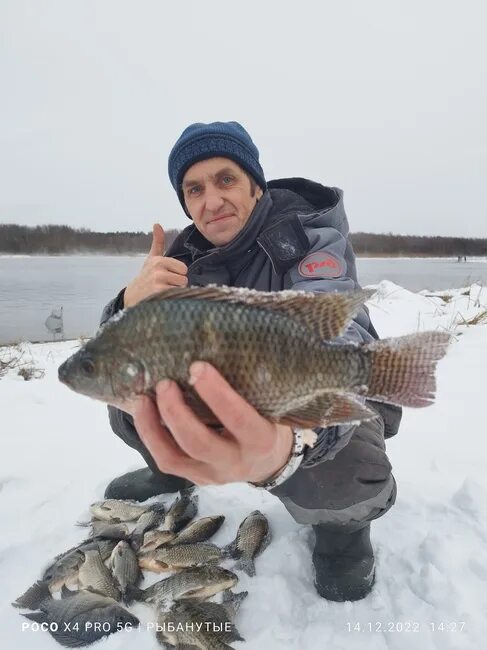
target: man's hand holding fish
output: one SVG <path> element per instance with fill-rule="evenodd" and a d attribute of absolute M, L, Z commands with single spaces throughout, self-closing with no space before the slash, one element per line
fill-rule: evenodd
<path fill-rule="evenodd" d="M 134 414 L 134 423 L 143 442 L 151 454 L 161 472 L 169 473 L 186 478 L 199 485 L 218 484 L 240 481 L 259 483 L 278 473 L 290 457 L 293 441 L 293 433 L 289 426 L 274 423 L 264 418 L 234 390 L 215 368 L 208 363 L 196 362 L 190 368 L 191 382 L 200 397 L 225 427 L 223 431 L 216 431 L 202 422 L 185 402 L 181 391 L 174 381 L 165 380 L 158 383 L 156 389 L 156 403 L 144 396 L 137 398 Z"/>

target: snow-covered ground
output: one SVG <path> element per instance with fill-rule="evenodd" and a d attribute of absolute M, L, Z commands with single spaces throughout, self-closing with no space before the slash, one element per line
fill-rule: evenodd
<path fill-rule="evenodd" d="M 246 642 L 233 645 L 251 650 L 321 649 L 340 650 L 481 649 L 487 635 L 487 451 L 485 415 L 487 352 L 487 318 L 475 326 L 464 323 L 487 309 L 487 290 L 475 285 L 468 289 L 441 293 L 444 298 L 412 293 L 385 280 L 369 305 L 373 320 L 382 338 L 429 329 L 452 330 L 456 335 L 446 358 L 438 366 L 437 403 L 426 409 L 405 409 L 400 433 L 386 444 L 399 489 L 395 507 L 372 524 L 372 539 L 377 559 L 377 578 L 374 590 L 364 601 L 334 604 L 319 598 L 314 589 L 311 559 L 312 531 L 295 523 L 279 501 L 263 491 L 240 484 L 200 489 L 200 515 L 225 514 L 226 521 L 213 540 L 222 544 L 233 539 L 239 522 L 253 509 L 261 509 L 270 520 L 274 541 L 257 561 L 257 577 L 249 578 L 242 573 L 238 588 L 250 591 L 236 623 Z M 57 381 L 57 367 L 79 344 L 75 341 L 25 346 L 24 361 L 31 357 L 36 366 L 45 370 L 44 378 L 25 381 L 12 370 L 0 380 L 0 410 L 1 416 L 0 499 L 2 530 L 0 537 L 0 648 L 39 650 L 59 647 L 48 633 L 21 630 L 24 619 L 9 604 L 41 574 L 47 562 L 56 554 L 79 542 L 86 532 L 73 524 L 88 517 L 87 505 L 103 497 L 104 487 L 112 477 L 142 465 L 139 456 L 111 434 L 104 405 L 72 393 Z M 119 632 L 98 643 L 108 650 L 147 650 L 159 647 L 153 633 L 143 628 L 141 632 Z M 133 610 L 145 625 L 151 618 L 150 609 L 139 603 Z"/>

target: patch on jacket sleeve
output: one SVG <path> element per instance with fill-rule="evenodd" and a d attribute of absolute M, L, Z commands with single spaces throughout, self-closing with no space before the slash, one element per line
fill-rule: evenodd
<path fill-rule="evenodd" d="M 336 278 L 345 275 L 345 263 L 337 257 L 329 252 L 317 251 L 306 256 L 300 263 L 298 267 L 298 271 L 301 276 L 309 278 Z"/>

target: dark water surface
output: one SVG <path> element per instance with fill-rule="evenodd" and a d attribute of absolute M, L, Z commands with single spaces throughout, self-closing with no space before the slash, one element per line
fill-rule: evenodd
<path fill-rule="evenodd" d="M 96 330 L 101 312 L 105 304 L 113 297 L 135 276 L 143 264 L 144 256 L 58 256 L 54 257 L 34 256 L 0 256 L 0 345 L 23 340 L 37 341 L 54 339 L 44 324 L 53 309 L 63 308 L 64 332 L 65 338 L 74 338 L 80 336 L 92 336 Z M 413 291 L 458 288 L 477 282 L 487 284 L 487 261 L 470 261 L 459 263 L 452 259 L 390 258 L 358 258 L 357 263 L 360 282 L 364 286 L 386 279 Z"/>

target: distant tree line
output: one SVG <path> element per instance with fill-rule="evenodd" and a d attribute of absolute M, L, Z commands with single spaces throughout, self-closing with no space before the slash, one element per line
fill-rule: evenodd
<path fill-rule="evenodd" d="M 32 227 L 10 224 L 0 224 L 0 254 L 73 254 L 78 253 L 125 254 L 148 253 L 152 239 L 152 233 L 136 232 L 96 232 L 86 229 L 74 229 L 65 225 L 47 225 Z M 351 234 L 352 245 L 357 255 L 368 256 L 487 256 L 487 239 L 471 239 L 456 237 L 435 237 L 364 233 L 360 232 Z M 167 248 L 172 243 L 180 231 L 174 229 L 165 231 Z"/>
<path fill-rule="evenodd" d="M 150 248 L 152 239 L 152 233 L 136 232 L 94 232 L 84 228 L 76 229 L 63 225 L 45 225 L 33 227 L 22 226 L 13 224 L 0 225 L 0 253 L 21 254 L 67 254 L 82 253 L 131 254 L 148 252 Z M 165 230 L 165 241 L 167 247 L 173 242 L 179 231 L 173 230 Z"/>
<path fill-rule="evenodd" d="M 359 232 L 351 234 L 352 245 L 356 254 L 364 256 L 431 256 L 435 257 L 480 256 L 487 256 L 487 239 L 480 239 L 453 237 L 410 236 L 391 234 L 376 234 Z"/>

